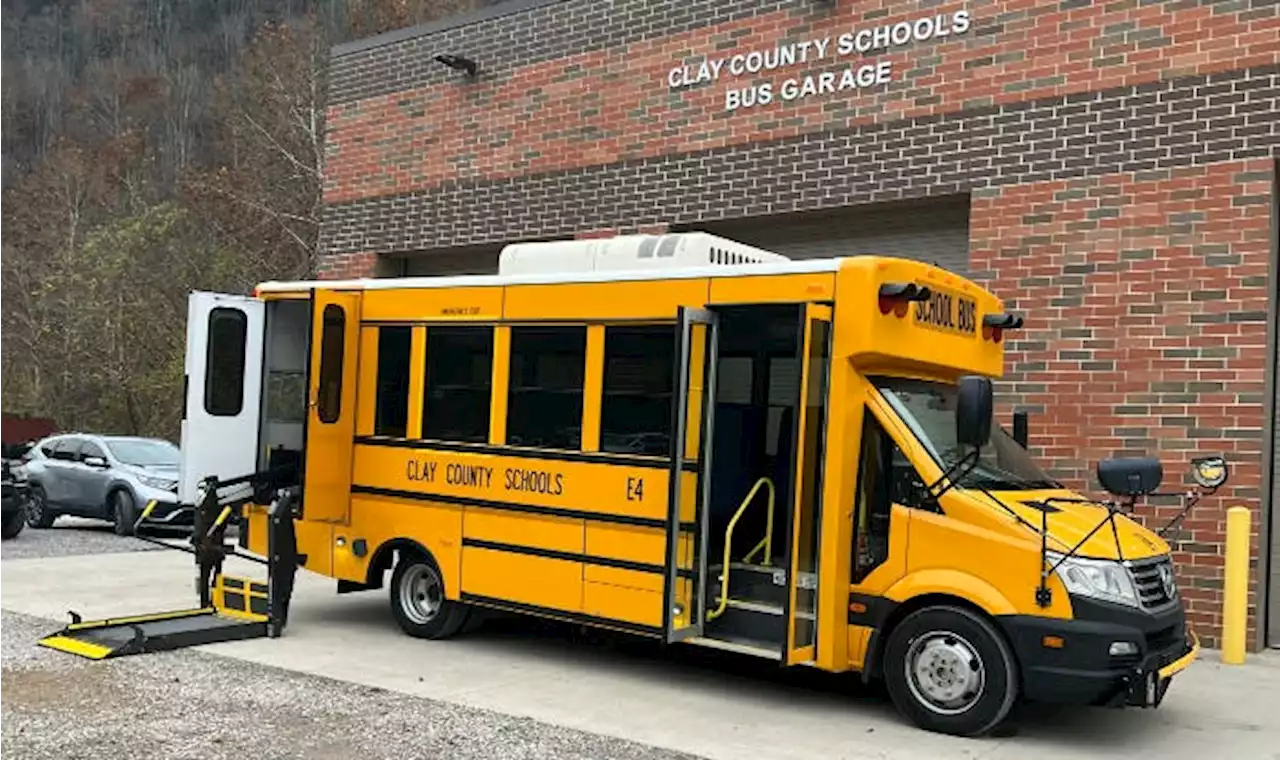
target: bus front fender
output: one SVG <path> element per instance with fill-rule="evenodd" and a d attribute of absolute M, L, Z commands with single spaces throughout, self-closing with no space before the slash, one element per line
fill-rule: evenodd
<path fill-rule="evenodd" d="M 937 595 L 956 597 L 976 606 L 991 616 L 1009 615 L 1016 614 L 1017 610 L 1011 601 L 990 583 L 976 576 L 959 570 L 940 568 L 930 568 L 912 572 L 896 582 L 886 591 L 885 596 L 899 605 L 924 596 Z"/>

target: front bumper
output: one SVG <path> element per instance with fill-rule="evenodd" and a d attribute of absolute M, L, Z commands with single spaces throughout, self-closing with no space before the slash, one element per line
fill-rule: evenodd
<path fill-rule="evenodd" d="M 155 506 L 143 522 L 144 525 L 159 525 L 170 526 L 174 525 L 189 526 L 194 524 L 194 510 L 191 506 L 179 504 L 175 501 L 162 501 L 157 499 Z M 170 499 L 174 496 L 170 494 Z"/>
<path fill-rule="evenodd" d="M 1199 655 L 1199 639 L 1186 627 L 1185 616 L 1179 605 L 1156 614 L 1073 597 L 1074 619 L 1062 620 L 1025 616 L 1011 616 L 1000 619 L 1021 663 L 1023 695 L 1030 701 L 1120 707 L 1127 706 L 1156 707 L 1161 703 L 1173 676 L 1185 669 Z M 1136 646 L 1136 654 L 1111 655 L 1109 650 L 1113 642 L 1128 642 Z M 1060 646 L 1045 646 L 1045 636 L 1061 642 Z"/>

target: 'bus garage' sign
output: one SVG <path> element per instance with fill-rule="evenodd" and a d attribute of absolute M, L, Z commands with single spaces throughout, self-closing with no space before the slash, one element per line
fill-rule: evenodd
<path fill-rule="evenodd" d="M 730 86 L 725 91 L 725 109 L 730 111 L 868 88 L 889 83 L 893 78 L 892 62 L 868 60 L 867 56 L 905 46 L 914 42 L 924 42 L 965 34 L 972 26 L 969 11 L 961 10 L 950 14 L 939 14 L 896 23 L 850 30 L 835 37 L 826 37 L 776 45 L 768 49 L 759 49 L 674 67 L 668 72 L 667 82 L 671 91 L 751 76 L 799 65 L 814 64 L 845 58 L 861 57 L 863 62 L 853 62 L 842 70 L 803 74 L 778 81 L 768 81 L 742 86 Z"/>

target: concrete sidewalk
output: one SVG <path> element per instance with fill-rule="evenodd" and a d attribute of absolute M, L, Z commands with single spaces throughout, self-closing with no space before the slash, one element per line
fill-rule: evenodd
<path fill-rule="evenodd" d="M 528 626 L 496 626 L 446 642 L 419 641 L 403 635 L 393 621 L 384 591 L 336 596 L 332 580 L 301 573 L 285 638 L 210 645 L 201 649 L 232 658 L 477 707 L 719 759 L 760 758 L 982 758 L 986 759 L 1136 757 L 1191 758 L 1280 758 L 1280 656 L 1255 655 L 1245 667 L 1224 667 L 1210 651 L 1174 682 L 1164 706 L 1155 711 L 1035 708 L 1019 718 L 1014 736 L 971 741 L 927 733 L 904 723 L 884 697 L 860 687 L 857 679 L 803 671 L 780 672 L 770 665 L 678 647 L 666 652 L 649 645 L 609 646 L 540 633 Z M 90 618 L 190 607 L 194 601 L 191 559 L 176 553 L 147 552 L 10 560 L 0 563 L 0 607 L 50 620 L 50 631 L 65 622 L 70 609 Z M 256 566 L 228 567 L 228 572 L 257 575 Z"/>

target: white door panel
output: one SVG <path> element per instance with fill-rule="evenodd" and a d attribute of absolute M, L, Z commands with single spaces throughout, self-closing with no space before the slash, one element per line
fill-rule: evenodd
<path fill-rule="evenodd" d="M 196 503 L 199 482 L 210 476 L 226 479 L 255 473 L 260 420 L 265 304 L 254 298 L 195 291 L 189 298 L 187 333 L 185 408 L 181 432 L 181 468 L 178 497 L 182 503 Z"/>

